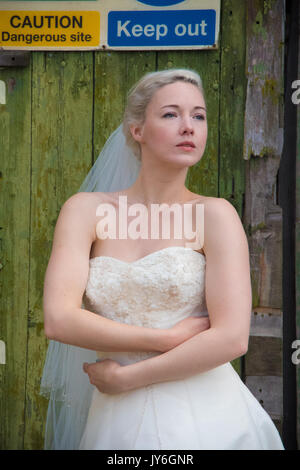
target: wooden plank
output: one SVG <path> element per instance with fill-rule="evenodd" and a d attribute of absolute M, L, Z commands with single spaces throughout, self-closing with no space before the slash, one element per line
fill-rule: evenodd
<path fill-rule="evenodd" d="M 282 311 L 279 309 L 265 308 L 256 308 L 252 313 L 251 317 L 251 321 L 250 336 L 258 336 L 282 338 L 282 323 L 283 325 Z"/>
<path fill-rule="evenodd" d="M 283 382 L 282 377 L 278 376 L 248 376 L 246 379 L 246 385 L 262 406 L 270 416 L 277 428 L 280 433 L 282 432 L 282 418 L 283 410 L 282 399 L 282 395 L 281 391 L 283 386 Z"/>
<path fill-rule="evenodd" d="M 0 308 L 0 339 L 6 343 L 6 364 L 0 364 L 0 449 L 23 449 L 24 417 L 27 350 L 28 273 L 29 269 L 29 244 L 30 228 L 29 224 L 30 198 L 31 138 L 31 72 L 29 68 L 0 69 L 0 78 L 5 84 L 5 104 L 0 104 L 0 136 L 1 186 L 0 225 L 1 241 L 0 245 L 1 255 L 0 281 L 1 285 Z"/>
<path fill-rule="evenodd" d="M 29 313 L 27 381 L 26 388 L 26 431 L 24 445 L 24 449 L 36 449 L 43 448 L 43 437 L 48 401 L 39 395 L 39 390 L 47 343 L 43 329 L 43 321 L 42 300 L 44 275 L 49 260 L 52 244 L 54 227 L 61 207 L 67 198 L 76 192 L 85 176 L 92 160 L 93 118 L 93 52 L 46 53 L 34 52 L 33 56 L 32 139 L 32 168 L 31 232 L 30 251 L 31 255 Z"/>
<path fill-rule="evenodd" d="M 219 159 L 218 182 L 218 196 L 227 199 L 235 208 L 243 221 L 243 202 L 245 190 L 243 152 L 243 123 L 246 83 L 245 74 L 245 57 L 246 37 L 245 33 L 246 25 L 246 4 L 237 0 L 228 0 L 222 3 L 221 43 L 220 66 L 220 85 L 219 89 L 220 97 L 219 130 Z M 235 359 L 232 363 L 237 372 L 241 375 L 243 357 Z"/>
<path fill-rule="evenodd" d="M 114 129 L 118 127 L 122 120 L 125 107 L 127 93 L 133 84 L 146 73 L 155 70 L 155 52 L 119 52 L 113 51 L 109 52 L 95 51 L 95 103 L 94 126 L 94 160 L 98 157 L 99 153 L 107 139 Z"/>
<path fill-rule="evenodd" d="M 284 3 L 279 0 L 268 2 L 261 0 L 250 0 L 247 4 L 247 33 L 246 68 L 248 80 L 246 101 L 244 141 L 244 158 L 246 162 L 246 185 L 244 223 L 249 240 L 253 302 L 253 310 L 270 309 L 279 313 L 282 309 L 282 210 L 277 201 L 277 176 L 283 144 L 283 76 L 284 12 Z M 253 376 L 260 376 L 262 380 L 269 381 L 268 377 L 276 375 L 280 379 L 270 385 L 272 394 L 267 386 L 268 411 L 276 410 L 278 421 L 282 421 L 282 402 L 283 398 L 282 379 L 282 319 L 279 315 L 272 324 L 276 331 L 276 337 L 265 336 L 266 327 L 270 325 L 270 317 L 268 322 L 260 315 L 260 322 L 255 321 L 255 336 L 250 336 L 248 351 L 244 358 L 247 385 Z M 252 393 L 259 399 L 259 391 L 255 386 Z"/>
<path fill-rule="evenodd" d="M 246 166 L 246 170 L 245 225 L 248 237 L 250 253 L 251 269 L 253 292 L 253 306 L 277 308 L 281 308 L 282 304 L 282 208 L 277 204 L 276 197 L 276 180 L 279 164 L 279 157 L 267 156 L 263 158 L 253 156 Z"/>
<path fill-rule="evenodd" d="M 219 196 L 225 198 L 235 207 L 241 218 L 243 217 L 243 197 L 245 190 L 245 165 L 243 159 L 243 136 L 246 87 L 245 66 L 246 30 L 246 3 L 239 0 L 228 0 L 222 3 L 222 27 L 221 32 L 222 44 L 221 51 L 220 100 L 220 145 L 219 156 L 220 160 L 219 167 Z"/>
<path fill-rule="evenodd" d="M 245 124 L 245 136 L 244 159 L 250 159 L 252 155 L 258 156 L 271 155 L 281 156 L 283 145 L 283 81 L 284 21 L 285 13 L 283 0 L 273 0 L 269 2 L 262 0 L 250 0 L 247 4 L 247 71 L 248 79 Z"/>
<path fill-rule="evenodd" d="M 284 4 L 279 0 L 268 3 L 259 0 L 248 2 L 247 33 L 247 68 L 248 82 L 245 121 L 245 131 L 244 158 L 250 160 L 246 167 L 246 209 L 245 214 L 250 244 L 252 272 L 252 277 L 254 288 L 254 306 L 281 308 L 282 292 L 281 286 L 282 278 L 282 241 L 281 237 L 282 223 L 282 211 L 277 202 L 276 187 L 276 181 L 282 149 L 283 129 L 283 78 Z"/>
<path fill-rule="evenodd" d="M 246 376 L 282 376 L 282 339 L 280 338 L 257 336 L 250 336 L 245 369 Z"/>

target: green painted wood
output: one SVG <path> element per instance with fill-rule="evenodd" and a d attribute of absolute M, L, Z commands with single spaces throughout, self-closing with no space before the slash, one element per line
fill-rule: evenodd
<path fill-rule="evenodd" d="M 60 209 L 65 200 L 77 191 L 88 170 L 92 158 L 93 118 L 93 53 L 53 53 L 40 52 L 33 54 L 32 89 L 32 186 L 30 229 L 31 234 L 30 247 L 30 285 L 28 335 L 28 353 L 26 395 L 26 419 L 24 449 L 38 449 L 43 447 L 43 436 L 48 401 L 39 395 L 39 388 L 46 350 L 47 341 L 44 335 L 42 301 L 44 276 L 51 251 L 54 229 Z"/>
<path fill-rule="evenodd" d="M 245 73 L 246 21 L 246 4 L 238 0 L 228 0 L 222 3 L 221 46 L 219 91 L 220 95 L 220 109 L 219 120 L 220 124 L 219 141 L 219 196 L 228 200 L 235 208 L 243 221 L 243 197 L 245 190 L 245 163 L 243 159 L 244 117 L 246 81 Z M 245 358 L 238 358 L 231 362 L 237 372 L 241 375 L 242 366 L 241 362 Z"/>
<path fill-rule="evenodd" d="M 24 436 L 24 418 L 27 354 L 27 337 L 29 273 L 30 257 L 29 245 L 30 231 L 29 221 L 30 217 L 31 123 L 31 68 L 21 69 L 0 69 L 0 79 L 5 82 L 6 92 L 6 105 L 0 105 L 0 141 L 1 201 L 0 205 L 1 261 L 2 268 L 0 272 L 1 286 L 0 313 L 0 339 L 6 343 L 6 364 L 0 364 L 0 449 L 22 449 Z"/>
<path fill-rule="evenodd" d="M 113 130 L 121 123 L 125 106 L 127 93 L 137 80 L 142 77 L 145 73 L 155 71 L 155 52 L 118 52 L 114 51 L 106 52 L 95 52 L 95 97 L 94 104 L 95 108 L 94 123 L 94 159 L 96 159 L 105 142 Z"/>
<path fill-rule="evenodd" d="M 243 159 L 244 116 L 246 92 L 245 59 L 246 37 L 245 33 L 246 25 L 246 3 L 239 0 L 228 0 L 222 3 L 222 26 L 221 33 L 222 37 L 221 60 L 220 87 L 220 132 L 219 137 L 220 141 L 219 164 L 219 196 L 225 198 L 236 208 L 241 218 L 243 216 L 242 212 L 243 196 L 245 189 L 245 163 Z"/>

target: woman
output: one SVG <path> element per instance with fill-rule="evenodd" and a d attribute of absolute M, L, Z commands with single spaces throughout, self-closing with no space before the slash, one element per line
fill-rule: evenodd
<path fill-rule="evenodd" d="M 139 81 L 129 95 L 123 123 L 127 143 L 139 164 L 136 168 L 120 146 L 115 169 L 111 160 L 116 158 L 115 141 L 119 142 L 120 132 L 113 136 L 106 149 L 108 166 L 98 172 L 104 178 L 118 170 L 122 180 L 131 181 L 125 173 L 129 166 L 135 176 L 128 186 L 116 183 L 113 192 L 105 190 L 79 193 L 69 198 L 63 206 L 56 225 L 52 251 L 46 274 L 44 296 L 45 333 L 52 340 L 97 352 L 98 361 L 84 362 L 83 369 L 93 387 L 88 414 L 82 418 L 76 448 L 87 449 L 284 449 L 279 434 L 270 418 L 233 369 L 229 362 L 247 352 L 252 303 L 248 243 L 236 210 L 224 199 L 200 196 L 188 190 L 185 185 L 188 168 L 198 163 L 204 153 L 207 136 L 206 106 L 200 77 L 194 72 L 186 70 L 170 70 L 148 74 Z M 184 229 L 178 237 L 183 225 L 193 227 L 196 240 L 192 244 Z M 159 228 L 151 210 L 162 205 L 162 220 Z M 169 236 L 163 237 L 163 222 L 171 224 Z M 72 393 L 81 393 L 81 387 L 71 387 Z M 65 412 L 63 428 L 69 418 Z M 98 175 L 96 165 L 92 176 Z"/>

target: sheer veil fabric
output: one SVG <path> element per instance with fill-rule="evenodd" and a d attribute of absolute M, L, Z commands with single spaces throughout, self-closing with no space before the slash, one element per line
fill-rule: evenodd
<path fill-rule="evenodd" d="M 90 384 L 88 376 L 82 371 L 83 362 L 95 362 L 97 358 L 96 351 L 85 349 L 51 340 L 50 340 L 46 356 L 41 383 L 40 394 L 49 399 L 46 423 L 44 450 L 73 450 L 78 449 L 89 411 L 94 386 Z M 141 163 L 127 145 L 121 124 L 109 137 L 98 157 L 79 189 L 78 192 L 107 192 L 120 191 L 128 188 L 134 183 L 138 175 Z"/>

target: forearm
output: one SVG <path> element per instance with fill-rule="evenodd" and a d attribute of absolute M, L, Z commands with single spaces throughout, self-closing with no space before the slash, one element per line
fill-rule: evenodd
<path fill-rule="evenodd" d="M 124 382 L 125 390 L 129 390 L 142 387 L 150 384 L 183 379 L 190 376 L 207 371 L 221 365 L 245 354 L 245 350 L 238 342 L 233 340 L 229 335 L 218 329 L 211 328 L 196 335 L 173 349 L 158 356 L 126 366 L 120 369 L 121 378 Z"/>
<path fill-rule="evenodd" d="M 46 315 L 47 323 L 45 320 L 45 334 L 51 339 L 83 348 L 99 351 L 151 351 L 160 352 L 168 350 L 170 347 L 171 336 L 167 330 L 157 329 L 124 324 L 106 318 L 82 308 L 78 308 L 71 311 L 66 311 L 54 319 L 50 320 L 51 314 Z"/>

